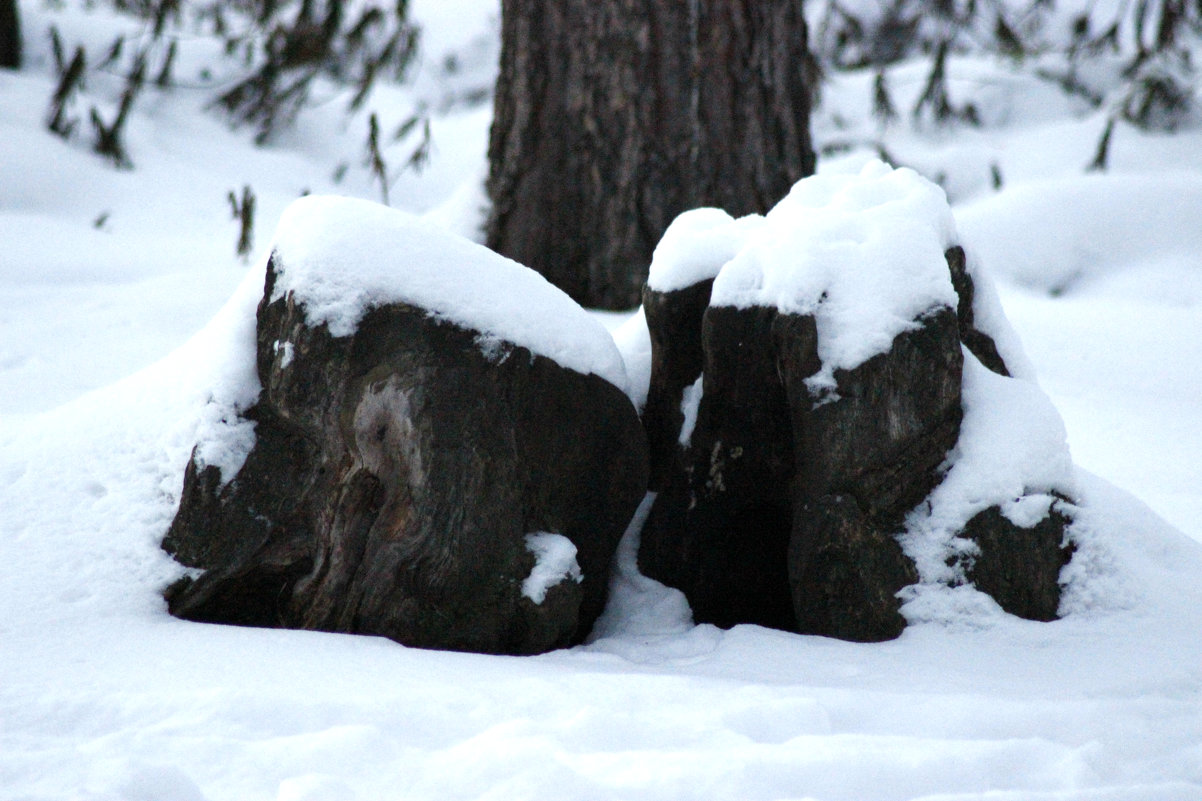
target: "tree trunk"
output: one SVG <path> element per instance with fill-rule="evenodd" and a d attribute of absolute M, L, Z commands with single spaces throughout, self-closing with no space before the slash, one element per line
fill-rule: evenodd
<path fill-rule="evenodd" d="M 813 173 L 814 159 L 809 131 L 810 92 L 804 16 L 799 0 L 694 0 L 663 2 L 636 0 L 502 0 L 502 54 L 490 148 L 488 191 L 493 204 L 486 230 L 489 247 L 534 268 L 586 306 L 624 309 L 637 305 L 655 244 L 677 213 L 700 206 L 718 206 L 736 215 L 766 211 L 800 178 Z"/>
<path fill-rule="evenodd" d="M 17 0 L 0 0 L 0 68 L 18 69 L 21 64 L 21 40 Z"/>

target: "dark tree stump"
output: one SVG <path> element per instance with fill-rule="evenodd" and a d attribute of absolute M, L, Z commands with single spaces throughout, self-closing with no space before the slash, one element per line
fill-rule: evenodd
<path fill-rule="evenodd" d="M 822 368 L 816 318 L 760 307 L 704 306 L 714 280 L 667 292 L 646 291 L 644 305 L 653 349 L 652 372 L 645 416 L 657 497 L 644 527 L 638 564 L 646 574 L 685 592 L 697 621 L 727 626 L 745 622 L 863 642 L 895 638 L 905 627 L 899 591 L 920 579 L 915 565 L 898 544 L 909 514 L 929 498 L 942 479 L 941 469 L 959 440 L 962 418 L 963 345 L 1003 376 L 1009 374 L 991 337 L 976 328 L 973 311 L 974 286 L 960 247 L 945 255 L 958 308 L 936 305 L 895 336 L 889 348 L 852 368 L 833 370 L 833 386 L 809 384 Z M 1069 518 L 1054 510 L 1030 528 L 1019 528 L 994 507 L 973 517 L 960 534 L 976 542 L 981 553 L 965 565 L 964 575 L 1011 613 L 1037 620 L 1054 619 L 1059 600 L 1058 576 L 1070 553 L 1062 544 Z M 696 376 L 702 376 L 703 392 L 691 436 L 684 436 L 682 398 Z"/>
<path fill-rule="evenodd" d="M 673 458 L 680 467 L 672 471 L 643 529 L 640 566 L 647 575 L 684 590 L 697 620 L 726 626 L 747 622 L 786 629 L 793 628 L 786 561 L 792 515 L 788 484 L 794 468 L 787 399 L 777 371 L 772 330 L 777 311 L 763 308 L 744 310 L 722 307 L 707 308 L 699 336 L 704 362 L 703 395 L 688 445 L 681 445 L 676 431 L 663 445 L 673 456 L 659 455 L 662 464 Z M 658 381 L 653 365 L 652 391 L 668 391 L 672 385 Z M 679 303 L 690 303 L 692 297 L 682 293 L 671 293 Z M 649 327 L 675 315 L 649 317 Z"/>
<path fill-rule="evenodd" d="M 837 493 L 855 498 L 866 516 L 880 526 L 897 530 L 905 513 L 924 499 L 938 482 L 937 469 L 957 441 L 962 414 L 960 393 L 962 361 L 956 318 L 950 309 L 941 309 L 924 316 L 919 327 L 896 336 L 889 350 L 852 369 L 836 371 L 835 401 L 813 396 L 804 381 L 813 373 L 786 367 L 782 371 L 790 399 L 791 428 L 799 461 L 796 481 L 801 495 L 814 499 Z M 810 365 L 818 366 L 815 353 Z"/>
<path fill-rule="evenodd" d="M 372 308 L 350 336 L 332 337 L 324 324 L 312 328 L 291 292 L 273 302 L 274 260 L 258 315 L 257 362 L 263 394 L 246 416 L 256 422 L 256 443 L 236 478 L 222 486 L 216 467 L 188 466 L 181 507 L 163 544 L 181 563 L 206 571 L 168 590 L 170 612 L 191 620 L 378 634 L 408 645 L 496 653 L 535 653 L 582 639 L 604 607 L 610 561 L 622 532 L 647 487 L 646 444 L 636 412 L 624 393 L 600 377 L 575 372 L 524 348 L 500 343 L 483 352 L 476 332 L 434 318 L 424 309 L 398 303 Z M 537 533 L 559 534 L 574 545 L 583 581 L 568 577 L 550 587 L 540 604 L 522 590 L 536 562 L 525 537 Z"/>
<path fill-rule="evenodd" d="M 955 443 L 959 431 L 961 356 L 955 314 L 948 308 L 928 315 L 917 329 L 898 335 L 890 350 L 849 371 L 836 371 L 837 401 L 814 397 L 804 381 L 821 369 L 814 318 L 782 314 L 768 308 L 711 307 L 705 311 L 701 339 L 704 356 L 704 392 L 691 440 L 683 449 L 675 437 L 659 436 L 684 470 L 667 480 L 644 529 L 640 563 L 646 574 L 684 590 L 698 621 L 729 625 L 742 622 L 857 640 L 880 640 L 896 636 L 904 626 L 895 593 L 918 576 L 894 539 L 905 513 L 929 494 L 938 481 L 937 469 Z M 654 343 L 664 336 L 658 327 L 686 312 L 661 310 L 647 316 Z M 656 367 L 671 369 L 655 361 L 649 400 L 680 382 L 656 381 Z M 679 306 L 692 308 L 693 296 L 669 292 Z M 670 463 L 667 455 L 652 456 L 653 462 Z M 689 353 L 682 344 L 674 352 Z"/>
<path fill-rule="evenodd" d="M 20 69 L 22 61 L 22 45 L 18 4 L 17 0 L 0 0 L 0 68 Z"/>
<path fill-rule="evenodd" d="M 643 293 L 643 307 L 652 344 L 651 385 L 643 412 L 643 424 L 648 436 L 650 451 L 650 489 L 657 492 L 666 489 L 671 473 L 678 472 L 681 466 L 675 464 L 680 451 L 676 446 L 684 420 L 681 408 L 685 389 L 695 383 L 703 372 L 705 357 L 701 341 L 702 321 L 709 304 L 713 280 L 708 280 L 679 291 L 659 292 L 647 287 Z"/>

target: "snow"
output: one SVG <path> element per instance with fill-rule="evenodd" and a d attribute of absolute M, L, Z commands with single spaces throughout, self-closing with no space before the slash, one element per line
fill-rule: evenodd
<path fill-rule="evenodd" d="M 641 412 L 645 405 L 648 393 L 652 368 L 652 345 L 645 315 L 641 308 L 611 330 L 612 334 L 623 360 L 629 380 L 629 396 L 636 407 Z"/>
<path fill-rule="evenodd" d="M 723 210 L 714 208 L 700 208 L 683 212 L 675 218 L 664 233 L 654 250 L 647 283 L 651 289 L 661 292 L 681 290 L 703 281 L 715 278 L 725 266 L 763 226 L 764 218 L 759 215 L 749 215 L 736 220 Z"/>
<path fill-rule="evenodd" d="M 368 309 L 390 303 L 406 303 L 426 310 L 433 316 L 478 333 L 483 344 L 501 341 L 519 345 L 577 372 L 598 375 L 625 391 L 627 386 L 624 364 L 610 334 L 571 299 L 536 272 L 419 217 L 364 200 L 330 196 L 308 196 L 291 203 L 279 221 L 273 245 L 277 275 L 272 301 L 290 294 L 304 307 L 309 326 L 326 325 L 333 337 L 351 336 Z"/>
<path fill-rule="evenodd" d="M 56 84 L 48 28 L 55 25 L 68 52 L 84 43 L 91 63 L 98 63 L 118 32 L 141 33 L 144 24 L 77 0 L 51 6 L 21 3 L 27 70 L 0 72 L 5 112 L 0 118 L 0 210 L 0 308 L 0 413 L 38 413 L 111 383 L 171 353 L 205 325 L 240 284 L 247 267 L 235 254 L 239 225 L 231 219 L 227 194 L 248 185 L 257 199 L 252 265 L 264 258 L 272 230 L 286 206 L 305 193 L 331 193 L 378 199 L 380 190 L 363 163 L 368 110 L 377 110 L 382 130 L 390 133 L 421 106 L 437 104 L 441 85 L 432 80 L 416 94 L 405 87 L 379 85 L 359 116 L 345 117 L 346 98 L 329 93 L 301 115 L 296 130 L 269 148 L 251 147 L 252 131 L 234 131 L 206 107 L 239 66 L 239 59 L 221 61 L 219 39 L 191 34 L 180 37 L 176 74 L 182 86 L 170 92 L 147 86 L 130 117 L 126 132 L 133 170 L 113 170 L 91 153 L 87 112 L 94 103 L 108 116 L 123 85 L 116 70 L 92 70 L 72 109 L 81 120 L 77 137 L 68 143 L 45 131 L 42 122 Z M 415 213 L 433 212 L 455 195 L 467 206 L 482 179 L 491 112 L 486 108 L 458 106 L 430 121 L 435 145 L 422 174 L 398 171 L 411 146 L 405 142 L 384 144 L 396 206 Z M 458 27 L 466 35 L 492 30 L 486 1 L 471 0 L 470 24 Z M 444 28 L 443 41 L 468 57 L 477 51 L 474 42 Z M 435 14 L 454 10 L 451 3 L 423 2 L 420 8 Z M 422 63 L 416 73 L 434 77 L 438 65 Z"/>
<path fill-rule="evenodd" d="M 966 206 L 958 216 L 966 240 L 980 240 L 979 254 L 992 268 L 1022 286 L 1055 293 L 1084 289 L 1135 264 L 1160 265 L 1178 279 L 1171 292 L 1161 300 L 1191 305 L 1202 299 L 1202 271 L 1195 269 L 1197 253 L 1202 252 L 1202 229 L 1194 223 L 1202 217 L 1202 176 L 1189 172 L 1175 175 L 1078 176 L 1034 182 Z M 1135 281 L 1131 291 L 1159 291 L 1165 282 Z"/>
<path fill-rule="evenodd" d="M 295 357 L 295 347 L 293 343 L 289 342 L 282 342 L 278 340 L 273 343 L 273 352 L 277 354 L 282 353 L 279 360 L 279 365 L 280 369 L 287 369 L 291 364 Z"/>
<path fill-rule="evenodd" d="M 957 240 L 954 221 L 943 190 L 908 168 L 893 169 L 879 161 L 870 161 L 856 174 L 819 175 L 801 180 L 765 217 L 763 226 L 751 232 L 740 250 L 717 272 L 710 304 L 743 308 L 755 306 L 774 307 L 785 314 L 814 315 L 818 329 L 818 353 L 823 368 L 808 382 L 820 390 L 834 390 L 834 370 L 852 369 L 878 353 L 886 352 L 897 335 L 916 326 L 921 315 L 941 306 L 955 308 L 956 300 L 944 254 Z"/>
<path fill-rule="evenodd" d="M 653 660 L 663 661 L 669 659 L 672 653 L 682 648 L 689 651 L 697 638 L 716 641 L 721 635 L 712 627 L 694 627 L 691 610 L 683 593 L 644 576 L 638 571 L 637 558 L 642 530 L 657 494 L 649 491 L 640 504 L 618 546 L 610 576 L 610 600 L 605 610 L 594 626 L 590 639 L 593 648 L 623 655 L 643 662 L 648 652 L 655 653 Z M 643 647 L 652 642 L 668 650 L 659 653 L 659 647 L 648 649 Z"/>
<path fill-rule="evenodd" d="M 1074 458 L 1080 464 L 1137 495 L 1177 528 L 1202 541 L 1202 460 L 1202 428 L 1199 421 L 1199 400 L 1202 396 L 1202 314 L 1183 289 L 1202 269 L 1196 253 L 1192 261 L 1182 260 L 1168 273 L 1143 261 L 1131 264 L 1119 273 L 1100 277 L 1091 289 L 1054 298 L 1011 288 L 1006 301 L 1013 322 L 1023 331 L 1028 352 L 1038 365 L 1042 386 L 1047 390 L 1065 421 Z"/>
<path fill-rule="evenodd" d="M 970 588 L 916 592 L 905 607 L 912 624 L 899 640 L 867 646 L 740 625 L 728 631 L 694 625 L 683 596 L 637 573 L 638 514 L 622 542 L 611 578 L 613 599 L 586 646 L 525 659 L 412 650 L 378 638 L 184 623 L 168 616 L 159 592 L 181 571 L 157 546 L 175 510 L 189 453 L 258 392 L 246 359 L 272 226 L 301 191 L 380 197 L 361 164 L 364 116 L 344 120 L 340 101 L 304 112 L 293 136 L 263 149 L 203 111 L 211 91 L 148 92 L 130 118 L 132 171 L 116 172 L 90 154 L 85 139 L 63 144 L 40 127 L 52 82 L 47 25 L 101 53 L 126 21 L 70 3 L 21 3 L 29 67 L 0 74 L 0 577 L 0 799 L 7 801 L 341 801 L 345 799 L 816 799 L 838 801 L 1197 801 L 1202 787 L 1202 289 L 1197 207 L 1202 170 L 1202 134 L 1190 128 L 1168 137 L 1117 127 L 1108 174 L 1084 175 L 1104 120 L 1033 76 L 1030 68 L 959 56 L 948 63 L 953 99 L 978 98 L 984 125 L 943 130 L 870 118 L 871 73 L 832 74 L 813 124 L 818 145 L 851 141 L 845 155 L 820 157 L 820 175 L 858 175 L 877 150 L 860 144 L 879 137 L 896 160 L 943 179 L 970 267 L 985 269 L 1034 369 L 1007 383 L 969 365 L 983 402 L 970 399 L 968 414 L 1035 426 L 1033 440 L 1011 446 L 1055 456 L 1030 488 L 1001 480 L 1010 454 L 980 468 L 995 492 L 1017 492 L 1011 519 L 1031 519 L 1054 486 L 1074 489 L 1074 558 L 1065 571 L 1064 619 L 1047 625 L 1013 619 Z M 392 198 L 458 232 L 478 230 L 488 112 L 456 106 L 434 117 L 434 162 L 426 173 L 396 176 Z M 387 131 L 448 83 L 436 64 L 451 50 L 472 66 L 480 33 L 495 30 L 496 0 L 414 1 L 413 9 L 439 23 L 414 87 L 382 87 L 374 101 Z M 646 321 L 638 313 L 624 323 L 610 315 L 636 398 L 651 369 Z M 225 193 L 249 183 L 260 200 L 251 268 L 238 258 Z M 888 73 L 899 109 L 921 90 L 928 63 L 905 62 Z M 181 74 L 194 75 L 214 43 L 200 36 L 181 39 Z M 109 76 L 95 72 L 81 103 L 108 101 Z M 237 436 L 209 455 L 226 470 L 237 462 Z M 464 69 L 454 80 L 487 82 L 496 64 Z M 1030 381 L 1034 373 L 1064 422 L 1060 429 Z M 990 384 L 1017 408 L 994 408 L 985 396 Z M 1065 468 L 1059 446 L 1065 437 L 1080 468 Z M 954 471 L 976 464 L 969 437 Z M 989 184 L 991 162 L 1006 179 L 998 192 Z M 341 184 L 330 179 L 340 162 L 352 165 Z"/>
<path fill-rule="evenodd" d="M 683 417 L 683 421 L 679 437 L 679 442 L 684 448 L 690 444 L 692 434 L 696 424 L 703 392 L 704 373 L 698 377 L 694 383 L 684 389 L 680 406 Z"/>
<path fill-rule="evenodd" d="M 576 560 L 577 548 L 567 537 L 560 534 L 544 532 L 525 535 L 526 548 L 535 556 L 535 563 L 529 575 L 523 582 L 521 594 L 537 604 L 543 604 L 549 589 L 566 580 L 570 580 L 579 583 L 583 581 L 583 574 Z"/>
<path fill-rule="evenodd" d="M 973 282 L 974 290 L 973 304 L 974 324 L 977 329 L 991 337 L 1010 374 L 1015 377 L 1033 381 L 1037 380 L 1035 367 L 1026 353 L 1023 343 L 1006 314 L 990 267 L 992 263 L 971 244 L 966 244 L 966 269 Z M 966 242 L 980 241 L 978 237 L 967 237 Z"/>

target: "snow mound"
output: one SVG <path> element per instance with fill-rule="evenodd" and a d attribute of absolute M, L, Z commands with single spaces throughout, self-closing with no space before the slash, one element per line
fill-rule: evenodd
<path fill-rule="evenodd" d="M 682 592 L 643 575 L 638 567 L 638 553 L 641 542 L 641 534 L 657 494 L 649 491 L 636 511 L 617 548 L 610 573 L 609 599 L 605 611 L 595 623 L 589 639 L 594 648 L 619 653 L 637 659 L 628 648 L 629 644 L 618 641 L 633 639 L 643 645 L 653 641 L 661 645 L 663 640 L 680 638 L 700 628 L 708 631 L 701 639 L 707 639 L 714 627 L 694 627 L 690 605 Z M 692 637 L 685 636 L 684 648 L 692 647 Z"/>
<path fill-rule="evenodd" d="M 1196 302 L 1202 297 L 1202 283 L 1197 280 L 1198 253 L 1202 251 L 1202 228 L 1196 224 L 1202 213 L 1202 175 L 1188 172 L 1176 175 L 1090 175 L 1042 181 L 1019 186 L 964 207 L 957 213 L 965 237 L 995 273 L 1026 287 L 1055 295 L 1092 288 L 1130 270 L 1140 273 L 1140 281 L 1121 287 L 1124 296 L 1156 293 L 1156 298 L 1180 303 L 1183 293 Z M 1162 281 L 1149 280 L 1148 267 L 1172 265 L 1170 286 L 1160 291 Z"/>
<path fill-rule="evenodd" d="M 432 316 L 480 333 L 484 348 L 501 340 L 527 348 L 581 374 L 595 374 L 626 391 L 627 381 L 622 359 L 608 331 L 565 294 L 530 269 L 415 216 L 363 200 L 331 196 L 308 196 L 294 202 L 282 215 L 273 242 L 278 277 L 271 300 L 291 293 L 305 308 L 309 325 L 326 324 L 334 337 L 350 336 L 369 308 L 390 303 L 406 303 L 428 310 Z"/>

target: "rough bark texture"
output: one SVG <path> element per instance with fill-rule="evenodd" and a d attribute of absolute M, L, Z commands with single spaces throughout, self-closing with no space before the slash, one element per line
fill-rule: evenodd
<path fill-rule="evenodd" d="M 801 494 L 814 499 L 833 494 L 848 495 L 858 501 L 864 515 L 879 526 L 897 529 L 906 513 L 925 498 L 937 483 L 937 469 L 957 441 L 962 414 L 960 393 L 962 358 L 955 315 L 946 307 L 924 316 L 919 327 L 896 336 L 889 351 L 873 357 L 851 370 L 836 370 L 837 398 L 829 401 L 811 394 L 804 380 L 813 374 L 789 365 L 782 372 L 790 397 L 793 436 L 799 459 L 797 478 Z"/>
<path fill-rule="evenodd" d="M 22 47 L 17 0 L 0 0 L 0 68 L 7 68 L 16 69 L 20 68 L 22 60 Z"/>
<path fill-rule="evenodd" d="M 955 314 L 949 309 L 939 309 L 922 318 L 920 327 L 897 336 L 889 349 L 853 369 L 836 371 L 837 397 L 833 401 L 813 396 L 804 382 L 817 366 L 816 343 L 808 369 L 802 360 L 791 359 L 780 369 L 789 394 L 793 440 L 798 462 L 794 489 L 795 515 L 788 567 L 794 608 L 801 631 L 863 641 L 887 639 L 898 635 L 905 626 L 896 593 L 919 576 L 895 540 L 906 513 L 923 500 L 938 483 L 938 468 L 957 441 L 962 414 L 960 388 L 963 362 Z M 781 345 L 797 349 L 796 336 Z"/>
<path fill-rule="evenodd" d="M 798 630 L 808 633 L 826 634 L 854 641 L 875 641 L 897 637 L 906 623 L 899 613 L 898 590 L 918 580 L 916 571 L 889 529 L 881 528 L 865 517 L 859 503 L 852 496 L 834 495 L 811 499 L 800 496 L 788 556 L 789 579 Z"/>
<path fill-rule="evenodd" d="M 977 544 L 980 552 L 971 562 L 966 573 L 977 588 L 993 597 L 1004 610 L 1014 615 L 1033 620 L 1048 621 L 1056 619 L 1060 600 L 1059 576 L 1062 568 L 1070 561 L 1073 549 L 1065 540 L 1065 531 L 1070 521 L 1057 502 L 1053 503 L 1047 515 L 1034 526 L 1023 528 L 1008 520 L 997 507 L 991 507 L 974 516 L 966 525 L 963 536 Z"/>
<path fill-rule="evenodd" d="M 207 571 L 170 589 L 171 613 L 193 620 L 379 634 L 414 646 L 502 653 L 533 653 L 568 644 L 585 635 L 604 606 L 610 559 L 646 484 L 646 445 L 636 412 L 623 392 L 596 376 L 581 375 L 517 346 L 485 356 L 474 333 L 432 318 L 424 310 L 399 304 L 372 309 L 351 337 L 332 338 L 324 326 L 312 328 L 290 294 L 269 304 L 274 270 L 270 268 L 266 296 L 258 311 L 257 356 L 263 395 L 247 416 L 256 421 L 256 444 L 236 478 L 222 487 L 216 468 L 188 466 L 181 506 L 163 545 L 183 563 Z M 538 605 L 521 593 L 534 562 L 524 535 L 539 532 L 561 533 L 575 544 L 584 582 L 562 581 Z"/>
<path fill-rule="evenodd" d="M 809 131 L 810 90 L 806 73 L 806 29 L 801 4 L 790 0 L 698 0 L 652 4 L 633 0 L 503 0 L 501 65 L 489 153 L 491 213 L 487 226 L 488 246 L 539 271 L 584 305 L 623 309 L 637 305 L 654 246 L 670 222 L 683 210 L 716 205 L 736 215 L 766 211 L 799 179 L 814 172 L 814 158 Z"/>

